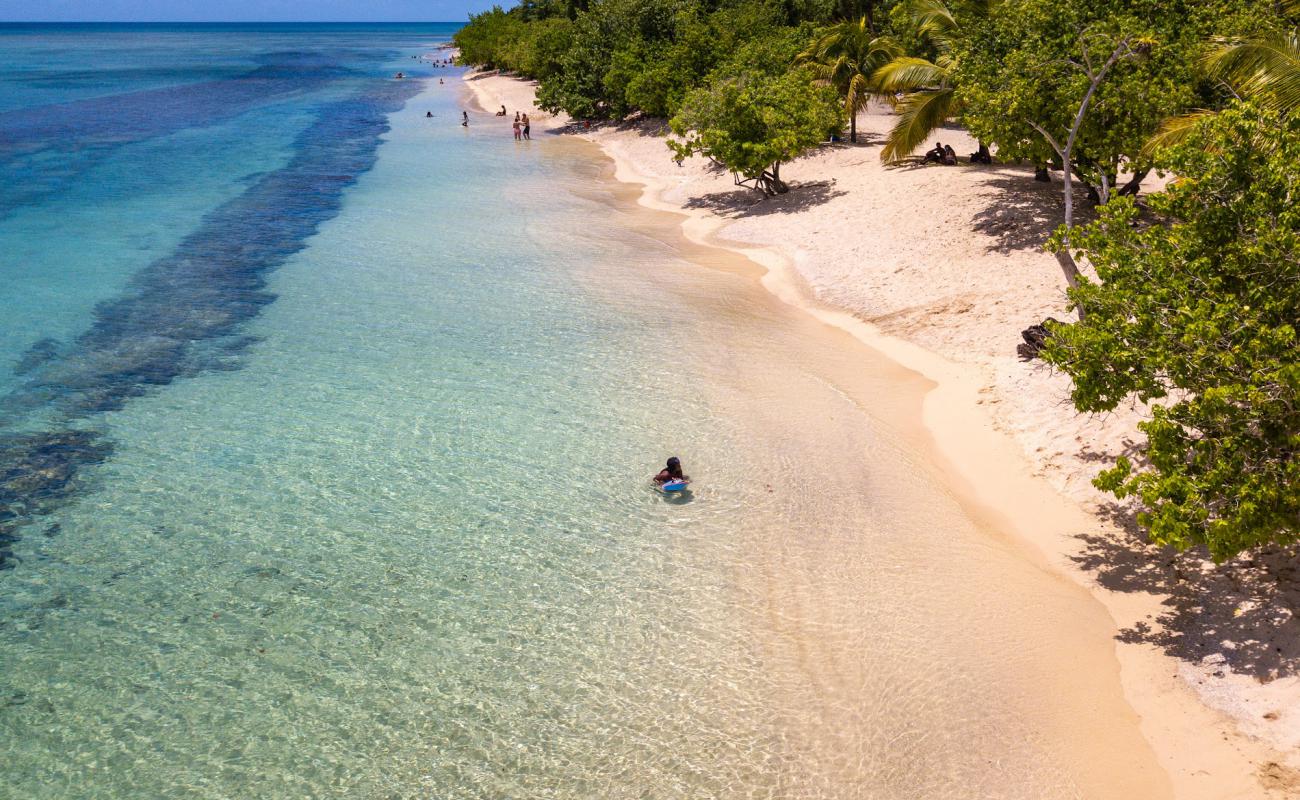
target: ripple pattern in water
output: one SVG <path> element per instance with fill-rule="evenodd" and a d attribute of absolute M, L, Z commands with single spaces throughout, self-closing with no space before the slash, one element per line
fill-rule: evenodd
<path fill-rule="evenodd" d="M 890 385 L 827 379 L 855 371 L 807 346 L 815 337 L 738 275 L 705 272 L 613 198 L 589 152 L 550 138 L 516 145 L 485 116 L 460 129 L 461 87 L 431 85 L 393 116 L 374 165 L 339 195 L 338 215 L 318 221 L 257 278 L 260 303 L 218 326 L 241 342 L 231 371 L 188 370 L 109 403 L 61 408 L 113 449 L 97 451 L 66 496 L 34 510 L 14 548 L 17 567 L 0 575 L 0 797 L 868 798 L 1081 797 L 1098 784 L 1087 772 L 1100 760 L 1126 776 L 1146 762 L 1136 729 L 1112 724 L 1106 668 L 1051 630 L 1067 615 L 1086 628 L 1090 611 L 1071 593 L 980 532 L 861 405 Z M 153 265 L 188 239 L 154 233 L 150 243 L 98 286 L 104 301 L 143 289 L 169 282 Z M 693 497 L 670 503 L 646 487 L 648 472 L 675 452 L 698 479 Z M 243 189 L 260 184 L 250 168 L 293 164 L 295 138 L 280 133 L 231 173 Z M 202 183 L 209 222 L 241 194 Z M 88 309 L 79 340 L 64 317 L 57 340 L 101 342 Z M 1070 727 L 1100 731 L 1098 750 L 1075 750 Z M 17 215 L 0 232 L 31 231 L 31 216 Z M 306 127 L 314 117 L 299 107 L 282 117 Z M 239 118 L 212 125 L 211 136 L 227 138 Z M 1060 671 L 1072 659 L 1085 676 Z"/>

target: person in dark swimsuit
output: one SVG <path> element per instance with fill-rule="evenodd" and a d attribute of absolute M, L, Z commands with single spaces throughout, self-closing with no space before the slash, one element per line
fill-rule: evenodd
<path fill-rule="evenodd" d="M 661 485 L 672 481 L 685 480 L 689 480 L 689 477 L 684 475 L 682 469 L 680 461 L 677 457 L 672 457 L 667 460 L 666 467 L 657 474 L 653 479 L 656 484 Z"/>

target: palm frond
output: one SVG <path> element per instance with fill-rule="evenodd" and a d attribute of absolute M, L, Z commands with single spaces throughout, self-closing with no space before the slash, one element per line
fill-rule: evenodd
<path fill-rule="evenodd" d="M 1240 40 L 1215 39 L 1213 46 L 1202 59 L 1201 65 L 1207 74 L 1223 79 L 1241 95 L 1272 109 L 1285 113 L 1300 109 L 1300 32 L 1291 32 Z"/>
<path fill-rule="evenodd" d="M 943 0 L 911 0 L 906 9 L 917 27 L 918 33 L 930 39 L 938 47 L 941 42 L 949 42 L 957 31 L 957 22 L 951 10 Z"/>
<path fill-rule="evenodd" d="M 916 89 L 942 87 L 950 73 L 929 60 L 908 56 L 900 56 L 877 69 L 871 77 L 880 92 L 910 91 Z"/>
<path fill-rule="evenodd" d="M 1150 159 L 1159 150 L 1179 144 L 1186 140 L 1201 122 L 1214 116 L 1219 112 L 1209 110 L 1199 109 L 1178 116 L 1165 119 L 1157 130 L 1144 145 L 1141 151 L 1141 158 Z"/>
<path fill-rule="evenodd" d="M 881 153 L 881 160 L 887 163 L 898 161 L 908 156 L 924 143 L 934 130 L 942 126 L 949 118 L 955 109 L 955 95 L 951 87 L 912 93 L 898 105 L 899 119 L 890 132 L 885 146 Z"/>
<path fill-rule="evenodd" d="M 847 112 L 851 114 L 865 107 L 871 96 L 871 85 L 867 76 L 857 72 L 849 81 L 845 95 L 845 107 Z"/>
<path fill-rule="evenodd" d="M 901 46 L 891 36 L 873 37 L 864 17 L 856 22 L 841 22 L 824 31 L 796 57 L 796 62 L 809 67 L 815 79 L 834 86 L 845 100 L 847 111 L 851 114 L 864 106 L 872 91 L 871 76 L 878 67 L 901 54 Z"/>

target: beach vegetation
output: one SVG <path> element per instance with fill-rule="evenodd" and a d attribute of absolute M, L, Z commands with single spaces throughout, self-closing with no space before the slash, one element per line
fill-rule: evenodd
<path fill-rule="evenodd" d="M 898 118 L 887 138 L 880 157 L 884 162 L 897 162 L 909 156 L 925 143 L 936 130 L 961 113 L 961 98 L 956 89 L 957 65 L 954 52 L 961 25 L 959 13 L 963 19 L 987 14 L 991 0 L 974 0 L 960 4 L 934 0 L 911 0 L 899 7 L 900 17 L 899 30 L 909 32 L 910 47 L 900 47 L 900 53 L 879 68 L 872 74 L 872 83 L 876 92 L 893 101 Z M 981 142 L 981 152 L 988 149 Z"/>
<path fill-rule="evenodd" d="M 869 94 L 865 84 L 873 68 L 885 60 L 880 53 L 858 48 L 876 38 L 876 19 L 886 20 L 897 0 L 599 0 L 580 4 L 575 0 L 525 2 L 507 11 L 497 8 L 471 16 L 469 23 L 455 37 L 463 63 L 504 70 L 539 80 L 538 101 L 543 108 L 587 119 L 623 119 L 635 112 L 668 119 L 677 113 L 689 92 L 743 72 L 783 74 L 803 51 L 813 48 L 818 38 L 843 61 L 824 78 L 853 96 L 845 100 L 861 108 Z M 833 32 L 845 18 L 857 21 L 842 26 L 860 25 L 865 39 L 852 36 L 838 42 Z M 862 61 L 859 80 L 851 80 L 851 65 Z"/>
<path fill-rule="evenodd" d="M 1255 20 L 1254 29 L 1236 36 L 1216 36 L 1209 43 L 1199 65 L 1211 88 L 1206 94 L 1211 103 L 1166 120 L 1147 143 L 1146 151 L 1149 155 L 1162 147 L 1177 144 L 1206 117 L 1216 113 L 1210 106 L 1216 98 L 1222 102 L 1242 98 L 1262 107 L 1286 114 L 1300 110 L 1300 0 L 1291 0 L 1282 4 L 1280 17 L 1273 26 L 1267 15 Z"/>
<path fill-rule="evenodd" d="M 843 130 L 844 109 L 833 88 L 814 83 L 805 69 L 793 69 L 777 75 L 747 72 L 719 79 L 688 94 L 679 112 L 671 120 L 673 135 L 668 144 L 679 160 L 698 154 L 711 158 L 737 175 L 737 183 L 751 182 L 755 188 L 772 195 L 789 191 L 780 171 L 781 166 L 826 141 L 831 131 Z"/>
<path fill-rule="evenodd" d="M 1161 151 L 1156 163 L 1179 177 L 1166 191 L 1149 196 L 1150 213 L 1144 215 L 1131 197 L 1120 197 L 1100 209 L 1098 219 L 1077 229 L 1068 242 L 1058 235 L 1055 247 L 1070 247 L 1096 269 L 1096 280 L 1082 275 L 1069 295 L 1088 312 L 1078 324 L 1052 326 L 1043 356 L 1073 378 L 1073 402 L 1082 411 L 1106 413 L 1131 397 L 1150 403 L 1150 418 L 1139 425 L 1146 442 L 1096 478 L 1097 487 L 1141 503 L 1140 521 L 1155 542 L 1182 548 L 1203 544 L 1217 562 L 1262 544 L 1295 542 L 1300 535 L 1300 203 L 1300 190 L 1300 116 L 1238 102 L 1225 111 L 1202 119 L 1176 146 Z"/>
<path fill-rule="evenodd" d="M 842 99 L 850 130 L 850 142 L 857 143 L 856 115 L 864 109 L 875 92 L 873 76 L 880 68 L 902 54 L 899 45 L 889 36 L 875 36 L 865 15 L 854 21 L 845 21 L 822 30 L 797 57 L 796 62 L 807 66 L 815 78 L 835 88 Z"/>

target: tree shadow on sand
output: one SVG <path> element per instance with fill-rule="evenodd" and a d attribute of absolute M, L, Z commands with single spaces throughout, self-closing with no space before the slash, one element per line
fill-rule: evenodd
<path fill-rule="evenodd" d="M 1052 173 L 1052 183 L 1035 182 L 1031 170 L 997 164 L 993 169 L 998 174 L 983 184 L 990 194 L 988 203 L 972 218 L 971 227 L 991 238 L 991 242 L 985 250 L 1004 254 L 1021 250 L 1041 250 L 1052 234 L 1063 223 L 1064 203 L 1059 171 Z M 1086 190 L 1076 185 L 1074 192 L 1076 224 L 1085 224 L 1093 218 L 1094 212 Z"/>
<path fill-rule="evenodd" d="M 1131 507 L 1111 502 L 1100 509 L 1101 515 L 1116 526 L 1110 531 L 1080 534 L 1083 549 L 1071 558 L 1108 590 L 1125 593 L 1138 592 L 1160 595 L 1163 611 L 1150 622 L 1140 622 L 1119 632 L 1116 639 L 1128 643 L 1154 645 L 1178 660 L 1253 677 L 1263 683 L 1300 674 L 1300 580 L 1300 547 L 1267 547 L 1216 567 L 1202 550 L 1183 553 L 1151 544 L 1137 527 Z"/>
<path fill-rule="evenodd" d="M 833 179 L 802 183 L 790 182 L 790 192 L 783 195 L 769 196 L 745 187 L 738 187 L 734 190 L 712 193 L 692 198 L 685 203 L 685 207 L 693 209 L 705 209 L 725 218 L 735 219 L 796 212 L 818 206 L 848 193 L 836 188 Z"/>

